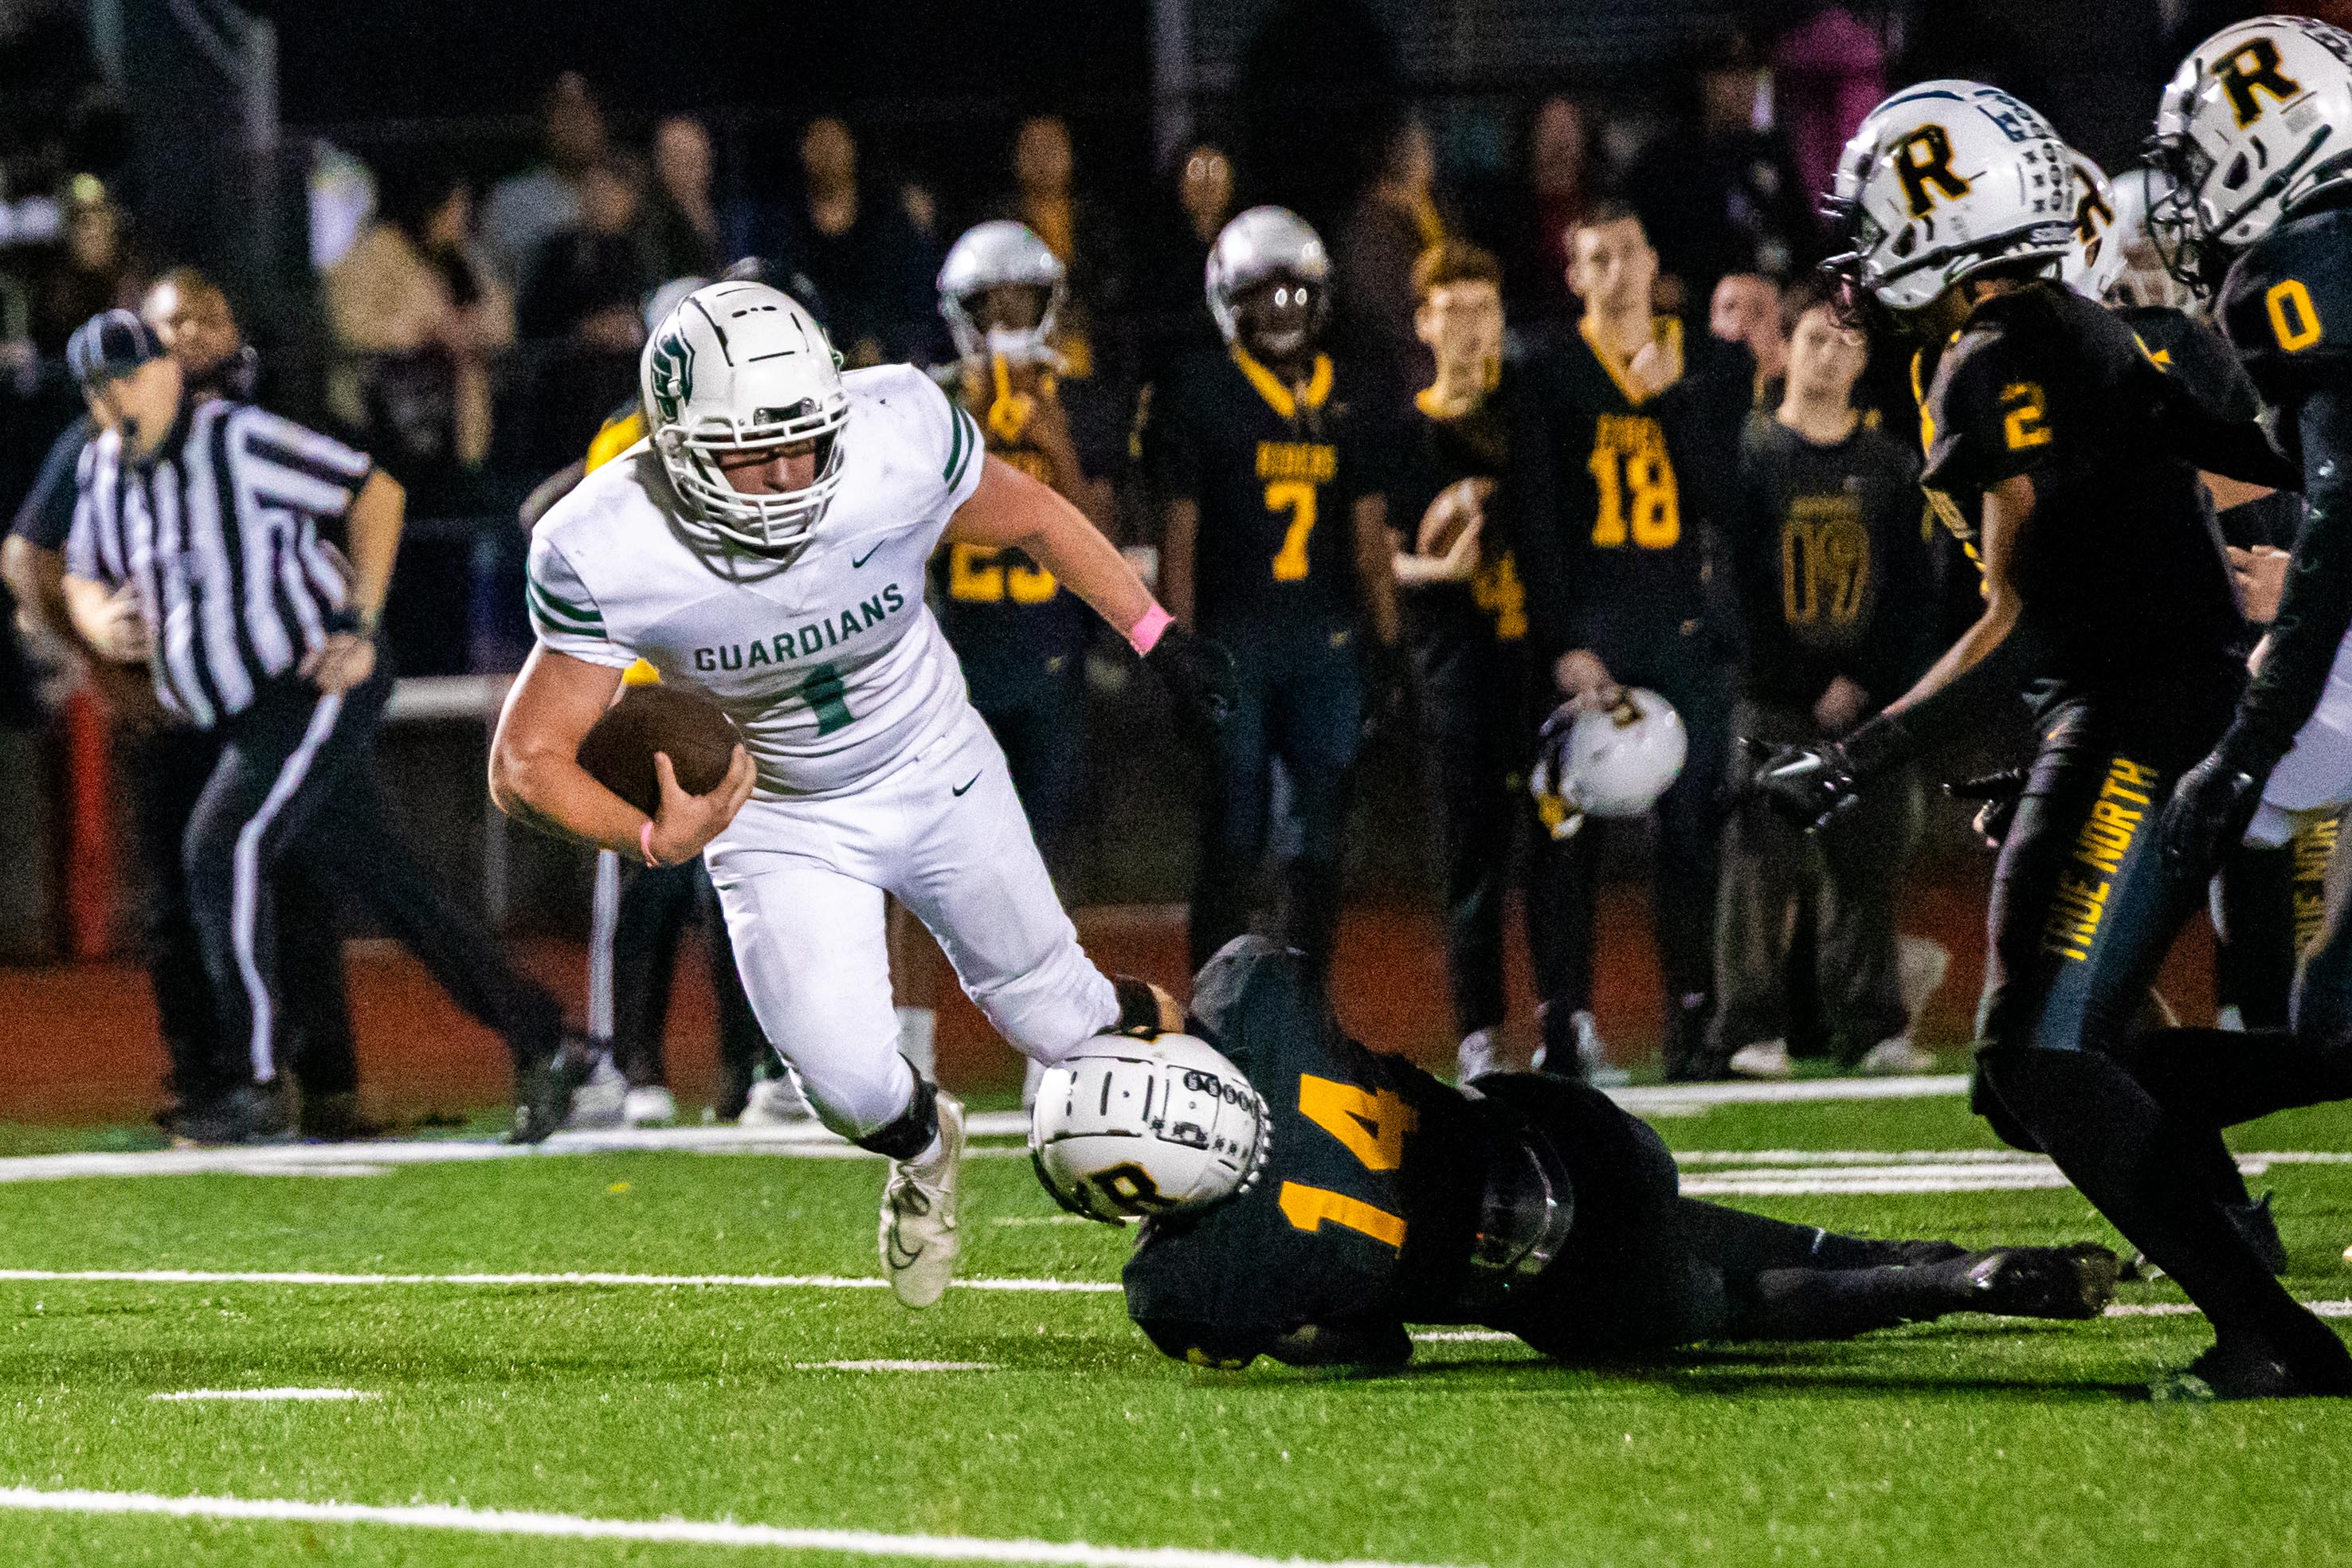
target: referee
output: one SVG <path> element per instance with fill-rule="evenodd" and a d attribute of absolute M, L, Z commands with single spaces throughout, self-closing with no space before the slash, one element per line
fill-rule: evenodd
<path fill-rule="evenodd" d="M 384 816 L 373 775 L 373 742 L 393 684 L 373 637 L 403 530 L 404 492 L 363 456 L 293 423 L 230 399 L 188 400 L 180 367 L 137 316 L 113 310 L 90 319 L 68 343 L 68 366 L 112 425 L 82 452 L 75 520 L 66 545 L 65 598 L 77 629 L 103 658 L 151 663 L 155 697 L 168 712 L 226 741 L 186 831 L 183 854 L 191 910 L 222 1025 L 211 1061 L 191 1064 L 178 1131 L 196 1142 L 237 1142 L 279 1135 L 293 1125 L 279 1071 L 289 1043 L 273 913 L 273 874 L 291 848 L 367 896 L 469 1008 L 500 1028 L 516 1058 L 516 1138 L 534 1142 L 558 1126 L 587 1063 L 566 1045 L 553 1003 L 488 952 L 464 958 L 450 950 L 449 910 Z"/>

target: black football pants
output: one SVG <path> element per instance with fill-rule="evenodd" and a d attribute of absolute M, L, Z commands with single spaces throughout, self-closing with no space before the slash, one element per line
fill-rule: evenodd
<path fill-rule="evenodd" d="M 1590 922 L 1577 926 L 1574 871 L 1561 863 L 1568 850 L 1537 822 L 1527 780 L 1540 720 L 1523 650 L 1465 639 L 1414 650 L 1423 687 L 1422 712 L 1433 793 L 1438 803 L 1444 879 L 1444 931 L 1454 1023 L 1459 1037 L 1502 1025 L 1507 1013 L 1504 957 L 1504 915 L 1517 847 L 1526 841 L 1526 926 L 1545 1044 L 1557 1063 L 1575 1060 L 1572 1015 L 1591 1007 L 1592 946 Z"/>
<path fill-rule="evenodd" d="M 703 934 L 717 1006 L 719 1080 L 715 1113 L 728 1120 L 742 1113 L 755 1073 L 771 1053 L 745 993 L 724 921 L 704 860 L 698 857 L 675 867 L 625 868 L 613 938 L 614 1032 L 612 1045 L 614 1065 L 632 1088 L 666 1084 L 665 1035 L 678 946 L 688 923 L 698 923 Z"/>
<path fill-rule="evenodd" d="M 1236 662 L 1236 691 L 1230 716 L 1213 735 L 1190 921 L 1191 949 L 1195 972 L 1249 924 L 1253 894 L 1273 831 L 1273 768 L 1278 760 L 1289 786 L 1290 819 L 1285 826 L 1292 847 L 1282 870 L 1280 941 L 1304 952 L 1318 978 L 1328 964 L 1339 918 L 1342 841 L 1350 773 L 1360 747 L 1365 698 L 1353 631 L 1311 625 L 1295 627 L 1212 628 L 1204 632 L 1229 647 Z"/>
<path fill-rule="evenodd" d="M 2228 690 L 2182 682 L 2151 694 L 2141 708 L 2086 698 L 2058 704 L 2042 718 L 2041 745 L 1999 863 L 1989 910 L 1987 984 L 1979 1013 L 1977 1106 L 2006 1140 L 2046 1152 L 2116 1228 L 2182 1286 L 2221 1332 L 2250 1329 L 2283 1346 L 2309 1346 L 2330 1332 L 2291 1300 L 2223 1213 L 2222 1204 L 2244 1202 L 2244 1187 L 2212 1121 L 2172 1112 L 2131 1068 L 2136 1016 L 2172 942 L 2205 889 L 2166 862 L 2157 826 L 2174 780 L 2205 752 L 2229 716 Z"/>

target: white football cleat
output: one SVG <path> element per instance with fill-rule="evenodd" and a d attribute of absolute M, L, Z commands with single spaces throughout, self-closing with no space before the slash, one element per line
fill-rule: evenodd
<path fill-rule="evenodd" d="M 628 1088 L 624 1099 L 621 1120 L 625 1126 L 632 1128 L 672 1124 L 677 1119 L 677 1106 L 671 1091 L 664 1086 L 653 1085 Z"/>
<path fill-rule="evenodd" d="M 1463 1037 L 1457 1050 L 1457 1083 L 1466 1083 L 1478 1077 L 1500 1070 L 1502 1066 L 1496 1030 L 1484 1027 Z"/>
<path fill-rule="evenodd" d="M 951 1279 L 960 1246 L 955 1207 L 965 1139 L 964 1109 L 959 1100 L 942 1092 L 936 1097 L 938 1136 L 933 1152 L 919 1162 L 895 1163 L 882 1199 L 878 1240 L 886 1278 L 899 1300 L 909 1308 L 926 1308 L 937 1302 Z"/>
<path fill-rule="evenodd" d="M 788 1072 L 780 1078 L 757 1079 L 751 1086 L 744 1108 L 737 1119 L 740 1126 L 781 1126 L 814 1121 L 814 1114 L 796 1079 Z"/>
<path fill-rule="evenodd" d="M 1907 1034 L 1879 1042 L 1860 1058 L 1853 1070 L 1861 1076 L 1876 1077 L 1915 1076 L 1932 1072 L 1937 1065 L 1934 1054 L 1919 1047 Z"/>
<path fill-rule="evenodd" d="M 1727 1063 L 1729 1072 L 1739 1077 L 1761 1079 L 1786 1079 L 1794 1076 L 1794 1068 L 1785 1038 L 1752 1043 L 1734 1052 Z"/>
<path fill-rule="evenodd" d="M 572 1094 L 570 1111 L 562 1125 L 567 1130 L 594 1130 L 616 1127 L 623 1123 L 629 1088 L 608 1053 L 599 1053 L 588 1079 Z"/>
<path fill-rule="evenodd" d="M 1024 1058 L 1024 1069 L 1021 1102 L 1023 1111 L 1034 1111 L 1041 1082 L 1045 1069 L 1044 1064 L 1034 1058 Z"/>
<path fill-rule="evenodd" d="M 1605 1043 L 1599 1031 L 1595 1016 L 1589 1010 L 1578 1010 L 1573 1014 L 1571 1022 L 1575 1032 L 1577 1058 L 1585 1081 L 1595 1087 L 1622 1086 L 1631 1082 L 1631 1073 L 1626 1068 L 1607 1065 Z"/>

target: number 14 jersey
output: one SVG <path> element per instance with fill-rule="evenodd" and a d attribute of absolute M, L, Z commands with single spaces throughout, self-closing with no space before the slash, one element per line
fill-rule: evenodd
<path fill-rule="evenodd" d="M 644 658 L 667 683 L 704 692 L 726 710 L 746 736 L 762 798 L 840 795 L 855 789 L 924 741 L 950 728 L 968 704 L 961 668 L 924 599 L 925 566 L 954 512 L 978 488 L 984 460 L 979 429 L 925 374 L 908 366 L 880 366 L 844 375 L 851 413 L 839 438 L 842 481 L 810 543 L 787 567 L 746 553 L 720 553 L 689 543 L 673 521 L 680 506 L 658 457 L 645 441 L 592 472 L 535 527 L 527 569 L 527 606 L 540 644 L 576 658 L 617 668 Z"/>

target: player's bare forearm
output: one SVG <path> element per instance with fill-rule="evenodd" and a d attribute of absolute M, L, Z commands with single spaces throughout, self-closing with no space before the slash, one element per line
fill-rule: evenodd
<path fill-rule="evenodd" d="M 987 547 L 1021 549 L 1123 635 L 1143 619 L 1154 604 L 1150 593 L 1113 544 L 1073 503 L 1047 486 L 995 458 L 989 457 L 979 486 L 956 513 L 946 533 L 950 541 Z"/>
<path fill-rule="evenodd" d="M 353 569 L 353 608 L 372 621 L 381 614 L 389 588 L 404 528 L 405 495 L 403 487 L 382 469 L 373 472 L 353 500 L 346 520 L 349 552 Z"/>
<path fill-rule="evenodd" d="M 639 853 L 646 816 L 597 783 L 576 761 L 580 742 L 610 704 L 621 683 L 621 671 L 541 648 L 535 648 L 507 698 L 491 746 L 488 785 L 493 801 L 504 814 L 554 835 L 635 857 Z"/>
<path fill-rule="evenodd" d="M 2032 477 L 2018 474 L 1986 490 L 1981 502 L 1979 537 L 1986 599 L 1985 611 L 1909 690 L 1885 709 L 1885 717 L 1907 720 L 1915 731 L 1934 727 L 1927 720 L 1931 703 L 1952 691 L 1963 677 L 1985 663 L 2014 634 L 2024 607 L 2011 580 L 2012 565 L 2036 505 Z"/>
<path fill-rule="evenodd" d="M 1164 507 L 1160 579 L 1164 604 L 1177 620 L 1190 626 L 1194 623 L 1196 607 L 1195 572 L 1199 514 L 1198 502 L 1189 498 L 1168 501 Z"/>
<path fill-rule="evenodd" d="M 1386 498 L 1379 494 L 1356 498 L 1351 511 L 1355 563 L 1366 609 L 1377 637 L 1383 645 L 1394 647 L 1401 637 L 1401 629 L 1394 574 L 1395 542 L 1388 525 Z"/>

